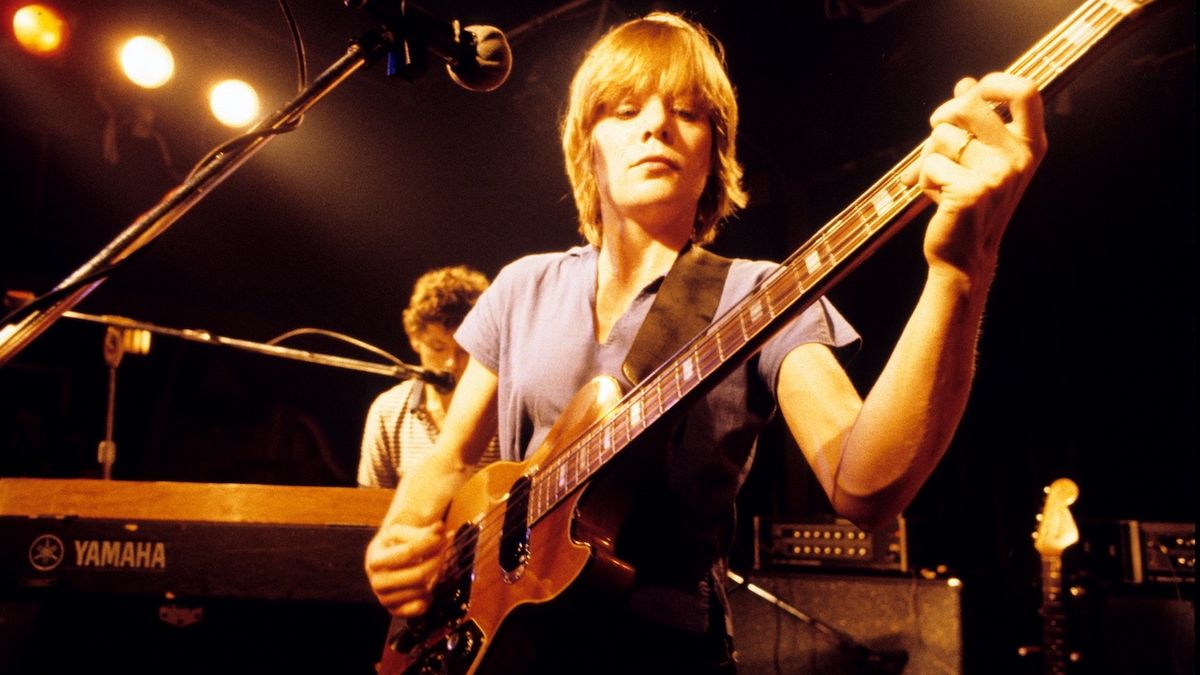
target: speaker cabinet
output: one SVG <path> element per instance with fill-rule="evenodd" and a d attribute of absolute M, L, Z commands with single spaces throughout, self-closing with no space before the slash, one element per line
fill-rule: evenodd
<path fill-rule="evenodd" d="M 775 604 L 747 587 L 730 582 L 728 589 L 733 612 L 735 647 L 739 655 L 738 675 L 778 675 L 889 673 L 937 673 L 954 674 L 963 672 L 961 587 L 946 581 L 904 577 L 854 576 L 789 573 L 751 576 L 746 580 L 783 604 Z"/>
<path fill-rule="evenodd" d="M 1080 600 L 1072 618 L 1078 620 L 1081 630 L 1072 631 L 1077 637 L 1073 646 L 1081 653 L 1080 665 L 1076 671 L 1093 675 L 1124 675 L 1130 673 L 1150 675 L 1191 675 L 1195 673 L 1195 626 L 1194 587 L 1188 598 L 1183 595 L 1185 591 L 1177 589 L 1178 598 L 1161 593 L 1171 588 L 1157 589 L 1159 594 L 1120 588 L 1091 590 Z"/>

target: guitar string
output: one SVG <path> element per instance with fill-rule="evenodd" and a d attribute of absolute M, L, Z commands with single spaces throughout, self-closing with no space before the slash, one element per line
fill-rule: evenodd
<path fill-rule="evenodd" d="M 545 483 L 539 478 L 552 476 L 568 461 L 575 467 L 576 478 L 561 494 L 553 493 L 530 526 L 577 489 L 592 475 L 587 470 L 579 480 L 578 461 L 583 456 L 586 469 L 591 469 L 593 459 L 598 459 L 597 468 L 634 440 L 627 433 L 620 443 L 598 441 L 608 430 L 608 438 L 613 439 L 612 426 L 628 420 L 629 410 L 635 406 L 644 411 L 652 390 L 661 408 L 654 418 L 644 418 L 643 429 L 658 419 L 726 361 L 720 339 L 727 331 L 736 329 L 743 335 L 742 344 L 761 333 L 781 312 L 774 312 L 773 292 L 784 291 L 784 312 L 807 290 L 803 281 L 788 281 L 785 277 L 799 273 L 798 264 L 823 248 L 836 254 L 855 251 L 866 240 L 878 233 L 897 211 L 908 208 L 921 193 L 921 189 L 904 187 L 898 200 L 888 192 L 899 184 L 899 176 L 920 154 L 920 145 L 803 247 L 791 255 L 746 298 L 719 319 L 688 351 L 690 359 L 699 366 L 689 388 L 680 388 L 678 374 L 679 360 L 669 361 L 646 378 L 645 385 L 636 388 L 606 414 L 583 430 L 573 442 L 514 491 L 519 497 Z M 1084 4 L 1005 71 L 1032 79 L 1043 90 L 1129 14 L 1115 7 L 1107 0 L 1093 0 Z M 497 522 L 503 520 L 503 506 L 497 505 L 487 511 L 461 543 L 476 549 L 488 549 L 503 536 L 495 531 Z M 767 309 L 770 316 L 760 325 L 751 324 L 751 336 L 746 337 L 745 309 L 755 306 Z M 674 380 L 676 395 L 664 409 L 661 388 L 669 375 Z M 459 580 L 476 566 L 461 564 L 442 578 Z M 886 217 L 877 213 L 881 195 L 891 204 Z M 869 210 L 884 223 L 866 230 L 863 225 L 870 225 Z M 824 275 L 831 271 L 828 257 L 820 256 Z M 592 452 L 598 446 L 604 455 L 594 456 Z M 845 261 L 834 254 L 835 265 Z M 810 278 L 824 279 L 810 270 Z M 1100 21 L 1093 20 L 1099 13 Z"/>
<path fill-rule="evenodd" d="M 838 220 L 810 245 L 788 258 L 777 271 L 780 278 L 768 277 L 761 286 L 761 290 L 740 304 L 747 307 L 758 301 L 760 308 L 764 300 L 768 309 L 779 301 L 772 301 L 772 292 L 779 290 L 781 278 L 796 271 L 790 264 L 806 255 L 824 248 L 838 252 L 848 249 L 853 250 L 858 247 L 863 233 L 862 223 L 856 222 L 862 218 L 861 214 L 874 207 L 869 198 L 891 187 L 898 172 L 894 170 L 881 181 L 883 188 L 875 190 L 870 190 L 850 209 L 857 212 Z M 1086 51 L 1090 44 L 1073 45 L 1070 40 L 1058 39 L 1054 35 L 1064 35 L 1071 29 L 1077 33 L 1080 26 L 1077 22 L 1068 21 L 1042 42 L 1053 42 L 1054 48 L 1043 54 L 1032 51 L 1016 62 L 1008 71 L 1015 74 L 1022 74 L 1033 79 L 1043 86 L 1048 83 L 1047 78 L 1060 74 L 1077 58 L 1069 55 L 1064 59 L 1060 55 L 1073 49 L 1077 55 Z M 724 362 L 719 341 L 735 319 L 739 322 L 737 329 L 745 335 L 744 312 L 739 312 L 714 325 L 717 330 L 710 330 L 699 344 L 693 352 L 704 356 L 696 362 L 700 364 L 698 380 L 703 380 L 711 370 Z M 552 473 L 555 468 L 568 461 L 578 465 L 578 455 L 594 446 L 599 433 L 595 430 L 590 428 L 581 435 L 581 439 L 567 448 L 565 452 L 552 459 L 542 471 L 548 470 Z M 602 419 L 614 419 L 618 422 L 627 419 L 629 407 L 640 404 L 646 409 L 645 403 L 651 391 L 657 396 L 660 409 L 663 400 L 661 392 L 661 378 L 652 381 L 648 379 L 647 384 L 660 385 L 632 393 L 637 395 L 636 399 L 632 398 L 627 405 L 619 405 Z M 784 305 L 789 305 L 795 301 L 793 289 L 803 292 L 805 286 L 801 282 L 787 289 Z M 1092 24 L 1092 42 L 1101 37 L 1100 33 L 1108 32 L 1103 24 L 1098 28 L 1096 22 L 1085 20 L 1087 24 Z M 847 222 L 855 222 L 850 237 L 839 237 Z M 533 481 L 521 484 L 524 490 L 530 490 L 543 472 L 533 475 Z M 1104 6 L 1089 7 L 1085 5 L 1076 14 L 1083 14 L 1086 10 L 1104 12 Z M 1110 11 L 1108 24 L 1113 25 L 1122 18 L 1114 11 Z M 916 152 L 899 165 L 901 169 L 907 166 L 916 153 Z M 1026 73 L 1022 72 L 1032 62 L 1038 67 Z M 753 326 L 752 335 L 757 335 L 761 330 L 762 326 Z M 617 449 L 608 451 L 614 454 L 628 443 L 627 438 Z M 565 495 L 556 495 L 550 503 L 555 503 L 563 498 Z M 772 310 L 768 323 L 777 316 Z M 452 573 L 456 577 L 462 573 L 461 569 Z M 672 399 L 672 405 L 680 395 L 677 388 L 676 398 Z M 493 509 L 492 513 L 499 516 L 499 509 Z M 485 516 L 483 526 L 486 530 L 486 521 L 491 520 Z M 577 485 L 568 490 L 566 494 L 574 491 Z M 485 547 L 488 542 L 476 542 Z M 651 423 L 658 418 L 654 417 L 646 423 Z M 601 465 L 608 459 L 601 457 Z M 867 234 L 874 234 L 875 230 L 869 230 Z M 827 240 L 836 242 L 831 246 Z M 590 467 L 591 463 L 590 458 L 586 463 Z M 606 444 L 601 443 L 599 447 L 604 448 Z M 691 388 L 681 393 L 686 394 Z"/>
<path fill-rule="evenodd" d="M 580 457 L 585 460 L 587 468 L 591 467 L 592 459 L 599 459 L 601 464 L 608 459 L 602 455 L 598 458 L 583 451 L 600 447 L 603 453 L 614 454 L 625 446 L 629 441 L 627 428 L 620 443 L 596 441 L 603 433 L 600 424 L 595 423 L 580 435 L 580 439 L 533 475 L 534 481 L 521 484 L 517 491 L 524 492 L 534 488 L 533 482 L 545 483 L 537 480 L 542 476 L 553 476 L 556 468 L 568 461 L 578 465 Z M 714 324 L 717 330 L 711 330 L 698 343 L 693 353 L 700 356 L 694 360 L 699 366 L 697 375 L 690 379 L 694 386 L 680 392 L 685 394 L 709 376 L 713 369 L 725 361 L 720 344 L 721 335 L 728 333 L 733 322 L 741 320 L 735 311 Z M 629 400 L 620 403 L 600 421 L 613 420 L 619 422 L 628 420 L 628 409 L 635 406 L 645 409 L 650 390 L 656 392 L 661 403 L 662 376 L 658 378 L 647 378 L 647 385 L 632 392 Z M 773 279 L 769 277 L 754 295 L 756 299 L 769 298 L 765 301 L 770 305 L 780 305 L 778 297 L 773 301 L 769 299 L 772 295 L 778 295 L 779 285 L 792 270 L 785 270 Z M 856 224 L 850 246 L 846 246 L 845 238 L 833 246 L 819 241 L 814 248 L 828 247 L 836 253 L 843 249 L 855 249 L 856 245 L 852 241 L 864 235 L 860 222 Z M 782 304 L 789 304 L 804 291 L 803 287 L 797 288 L 794 282 L 789 282 Z M 497 509 L 486 515 L 477 531 L 494 532 L 487 527 L 489 523 L 494 527 L 496 520 L 502 517 Z M 772 310 L 772 317 L 762 324 L 754 327 L 753 334 L 758 333 L 778 314 Z M 488 548 L 493 541 L 479 538 L 476 534 L 477 546 Z M 863 219 L 859 214 L 853 214 L 855 218 L 843 218 L 841 222 L 832 225 L 844 227 L 846 221 Z M 652 419 L 644 417 L 646 426 L 659 418 L 664 411 L 660 410 Z M 459 570 L 454 570 L 451 574 L 455 579 L 467 569 L 462 565 Z M 609 439 L 616 435 L 612 433 L 609 423 Z M 578 485 L 574 485 L 567 493 L 572 492 Z M 554 495 L 559 501 L 564 495 Z M 915 150 L 910 159 L 917 155 Z M 464 541 L 470 544 L 470 537 Z M 860 206 L 858 210 L 862 211 L 864 207 Z"/>
<path fill-rule="evenodd" d="M 1053 39 L 1054 47 L 1045 55 L 1037 53 L 1044 50 L 1035 49 L 1014 64 L 1007 72 L 1024 75 L 1040 82 L 1039 88 L 1043 88 L 1056 76 L 1060 74 L 1124 17 L 1111 10 L 1107 17 L 1107 26 L 1089 21 L 1082 25 L 1074 21 L 1065 21 L 1055 33 L 1059 35 L 1066 35 L 1068 30 L 1074 30 L 1078 34 L 1078 29 L 1091 25 L 1089 40 L 1072 45 L 1063 43 L 1068 41 Z M 802 254 L 810 254 L 824 246 L 836 251 L 849 247 L 850 251 L 858 247 L 854 242 L 864 233 L 860 223 L 850 232 L 852 236 L 835 239 L 844 228 L 846 222 L 859 219 L 873 203 L 869 199 L 892 187 L 897 172 L 895 170 L 879 183 L 884 185 L 881 190 L 871 189 L 854 206 L 852 216 L 832 224 L 825 236 L 817 238 L 812 246 L 806 246 L 788 259 L 778 271 L 778 278 L 773 274 L 761 284 L 762 291 L 754 294 L 756 302 L 765 303 L 757 306 L 770 308 L 771 292 L 777 289 L 783 277 L 796 271 L 789 263 L 799 259 Z M 728 318 L 716 324 L 716 330 L 709 330 L 693 352 L 705 355 L 703 360 L 696 360 L 700 365 L 719 366 L 724 360 L 719 340 L 734 318 Z M 552 468 L 568 461 L 578 464 L 576 457 L 584 450 L 588 450 L 594 443 L 597 435 L 595 422 L 590 429 L 581 434 L 581 439 L 568 446 L 561 455 L 552 459 L 547 468 Z M 648 398 L 647 389 L 632 392 L 628 399 L 620 403 L 600 421 L 611 419 L 617 422 L 627 419 L 628 409 L 633 405 L 643 405 Z M 479 539 L 479 529 L 472 529 L 472 533 L 467 539 L 476 539 L 476 544 L 486 549 L 495 539 L 484 541 Z M 745 338 L 745 312 L 738 312 L 733 315 L 739 323 L 739 328 Z M 480 523 L 493 522 L 500 514 L 499 508 L 493 508 Z M 462 575 L 472 569 L 460 565 L 459 569 L 452 572 L 449 578 L 460 579 Z M 540 473 L 531 476 L 532 480 L 522 484 L 522 490 L 527 491 L 538 482 Z M 661 409 L 661 376 L 652 382 L 657 385 L 653 390 L 658 396 Z M 1104 11 L 1104 6 L 1085 6 L 1076 14 L 1082 14 L 1092 10 Z M 804 286 L 802 281 L 787 289 L 789 298 L 793 289 L 803 293 Z M 1053 53 L 1065 51 L 1069 57 L 1056 60 Z M 1037 66 L 1026 74 L 1022 72 L 1032 61 Z M 696 380 L 701 382 L 706 376 L 701 367 Z M 910 155 L 900 166 L 905 168 L 914 155 Z M 752 331 L 756 336 L 765 326 L 757 326 Z M 829 248 L 826 240 L 836 240 L 836 246 Z M 556 503 L 567 495 L 556 495 L 552 503 Z M 679 392 L 677 375 L 673 373 L 677 387 L 677 397 L 683 395 Z M 618 452 L 627 442 L 628 438 L 611 453 Z M 907 205 L 913 199 L 907 195 L 902 200 Z M 739 306 L 751 306 L 750 301 L 743 301 Z M 715 343 L 717 351 L 715 358 L 712 347 Z M 865 234 L 872 235 L 875 230 L 868 230 Z M 785 305 L 794 302 L 794 298 L 786 301 Z M 576 484 L 566 494 L 576 489 Z M 1048 36 L 1043 43 L 1052 39 Z M 1074 56 L 1069 55 L 1074 48 Z M 773 315 L 766 323 L 774 319 Z"/>
<path fill-rule="evenodd" d="M 772 292 L 778 290 L 784 277 L 796 271 L 796 261 L 822 248 L 836 252 L 856 249 L 862 239 L 875 233 L 878 229 L 863 230 L 862 215 L 869 209 L 875 211 L 873 197 L 892 188 L 899 171 L 894 169 L 853 205 L 850 214 L 834 222 L 831 227 L 823 230 L 811 245 L 804 247 L 784 262 L 775 275 L 769 276 L 755 294 L 739 305 L 766 307 L 769 311 L 768 323 L 778 315 L 773 310 Z M 1047 78 L 1061 73 L 1075 58 L 1070 56 L 1062 58 L 1062 54 L 1073 50 L 1079 55 L 1091 45 L 1072 45 L 1069 41 L 1059 37 L 1080 26 L 1079 22 L 1068 21 L 1042 42 L 1052 42 L 1054 48 L 1043 54 L 1033 50 L 1015 63 L 1008 72 L 1025 75 L 1045 86 L 1048 82 Z M 739 321 L 737 329 L 746 338 L 745 312 L 737 312 L 714 324 L 716 330 L 710 330 L 698 344 L 692 354 L 700 354 L 697 380 L 702 380 L 724 361 L 720 341 L 734 320 Z M 620 422 L 628 419 L 628 409 L 635 405 L 641 405 L 643 409 L 651 391 L 657 396 L 659 409 L 661 413 L 691 389 L 680 392 L 678 374 L 671 372 L 676 385 L 676 396 L 666 408 L 662 407 L 662 377 L 647 380 L 647 385 L 656 385 L 633 392 L 627 404 L 618 406 L 602 418 Z M 590 427 L 581 435 L 581 439 L 549 462 L 543 471 L 549 471 L 549 476 L 566 461 L 577 466 L 579 455 L 595 446 L 599 431 Z M 786 307 L 795 301 L 795 292 L 803 292 L 805 284 L 801 281 L 787 287 L 783 303 Z M 527 491 L 534 488 L 543 472 L 539 471 L 530 481 L 523 483 L 519 491 Z M 1097 33 L 1107 32 L 1102 25 L 1098 29 L 1090 19 L 1085 22 L 1092 25 L 1093 43 Z M 1104 6 L 1090 7 L 1085 5 L 1076 14 L 1082 14 L 1086 11 L 1104 11 Z M 899 165 L 900 169 L 906 168 L 919 152 L 915 151 Z M 549 503 L 555 504 L 575 489 L 577 485 L 562 495 L 556 495 Z M 849 237 L 842 236 L 848 222 L 854 224 Z M 1114 24 L 1122 18 L 1111 11 L 1108 19 Z M 484 531 L 489 530 L 487 521 L 496 519 L 485 517 L 480 526 Z M 757 335 L 763 328 L 752 324 L 751 335 Z M 462 567 L 451 574 L 455 578 L 459 578 L 466 568 Z M 491 542 L 477 540 L 476 544 L 486 549 Z M 609 450 L 614 454 L 628 443 L 627 437 L 616 450 Z M 1033 62 L 1037 67 L 1027 73 L 1023 72 Z M 502 515 L 497 508 L 491 511 L 497 518 Z M 906 194 L 902 201 L 906 204 L 912 200 Z M 608 460 L 601 455 L 601 465 Z M 600 448 L 613 446 L 601 443 Z M 590 469 L 591 461 L 588 457 L 587 465 Z M 659 417 L 646 421 L 650 424 Z"/>

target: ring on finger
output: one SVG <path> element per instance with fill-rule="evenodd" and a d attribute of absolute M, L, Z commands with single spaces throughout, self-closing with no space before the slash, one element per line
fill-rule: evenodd
<path fill-rule="evenodd" d="M 956 150 L 953 156 L 953 161 L 960 164 L 963 156 L 967 147 L 976 137 L 972 132 L 968 131 L 965 138 Z"/>

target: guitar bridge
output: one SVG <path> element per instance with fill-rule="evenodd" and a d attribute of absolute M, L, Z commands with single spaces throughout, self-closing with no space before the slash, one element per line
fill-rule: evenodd
<path fill-rule="evenodd" d="M 442 639 L 426 647 L 418 656 L 412 652 L 412 648 L 422 646 L 414 643 L 404 651 L 416 658 L 400 675 L 463 675 L 469 670 L 478 655 L 483 642 L 481 630 L 473 620 L 459 626 L 449 633 Z M 399 649 L 397 642 L 408 627 L 397 633 L 389 643 L 394 648 Z"/>

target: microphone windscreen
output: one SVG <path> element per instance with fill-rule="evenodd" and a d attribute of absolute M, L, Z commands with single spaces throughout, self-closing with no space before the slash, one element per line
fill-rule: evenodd
<path fill-rule="evenodd" d="M 474 34 L 477 56 L 473 63 L 461 63 L 455 66 L 447 66 L 450 77 L 461 86 L 472 91 L 486 92 L 495 90 L 505 82 L 511 72 L 512 64 L 511 50 L 504 33 L 495 27 L 472 25 L 461 29 Z"/>

